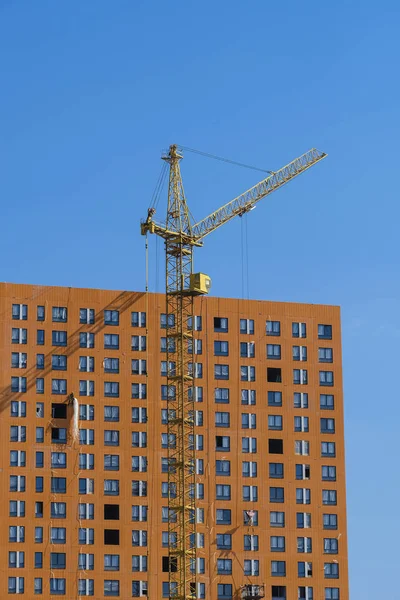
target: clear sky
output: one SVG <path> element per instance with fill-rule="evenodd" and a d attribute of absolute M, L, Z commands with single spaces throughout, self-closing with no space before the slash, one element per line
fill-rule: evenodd
<path fill-rule="evenodd" d="M 224 0 L 182 1 L 106 0 L 33 1 L 0 0 L 0 190 L 2 220 L 0 279 L 4 281 L 134 290 L 144 289 L 144 250 L 138 222 L 146 214 L 161 167 L 160 152 L 173 142 L 268 169 L 277 169 L 314 145 L 330 154 L 326 160 L 263 202 L 242 223 L 239 219 L 207 238 L 204 249 L 197 252 L 196 267 L 212 275 L 214 295 L 241 296 L 241 228 L 248 229 L 249 297 L 265 299 L 334 304 L 342 306 L 343 330 L 351 600 L 399 599 L 398 570 L 400 523 L 398 500 L 400 489 L 398 431 L 400 397 L 397 387 L 400 329 L 398 146 L 399 130 L 399 2 L 392 1 L 281 2 Z M 187 198 L 195 218 L 200 218 L 257 182 L 261 174 L 189 154 L 182 163 Z M 162 290 L 163 250 L 152 238 L 150 262 L 151 290 Z M 166 201 L 164 191 L 158 216 L 162 219 Z"/>

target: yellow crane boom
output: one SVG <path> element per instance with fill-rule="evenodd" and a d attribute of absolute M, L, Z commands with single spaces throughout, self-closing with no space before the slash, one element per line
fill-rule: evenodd
<path fill-rule="evenodd" d="M 240 216 L 252 209 L 256 203 L 281 187 L 326 157 L 325 153 L 312 149 L 257 184 L 196 224 L 192 224 L 184 193 L 179 163 L 183 156 L 176 145 L 171 145 L 167 154 L 162 157 L 169 165 L 168 207 L 165 225 L 153 221 L 154 209 L 149 209 L 147 219 L 141 223 L 141 234 L 154 233 L 165 239 L 166 261 L 166 330 L 167 342 L 168 438 L 169 578 L 169 598 L 176 600 L 192 600 L 197 597 L 196 582 L 196 552 L 195 499 L 196 493 L 194 408 L 196 370 L 193 338 L 194 320 L 193 302 L 196 295 L 208 292 L 209 279 L 202 274 L 193 274 L 193 247 L 201 245 L 204 237 L 236 216 Z"/>

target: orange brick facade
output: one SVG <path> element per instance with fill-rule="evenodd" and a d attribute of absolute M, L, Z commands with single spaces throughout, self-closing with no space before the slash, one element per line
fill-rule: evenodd
<path fill-rule="evenodd" d="M 164 441 L 166 401 L 161 395 L 167 379 L 161 373 L 166 356 L 160 339 L 166 336 L 160 320 L 166 308 L 163 295 L 0 283 L 1 357 L 0 405 L 2 429 L 0 460 L 2 491 L 0 598 L 18 594 L 24 598 L 128 598 L 147 594 L 150 599 L 165 597 L 168 574 L 164 570 L 167 497 L 162 497 L 166 482 Z M 197 579 L 198 597 L 210 600 L 239 598 L 244 584 L 264 584 L 268 600 L 348 600 L 347 550 L 340 314 L 338 307 L 208 297 L 196 299 L 197 326 L 194 362 L 198 364 L 196 415 L 197 475 Z M 58 410 L 72 392 L 79 402 L 79 437 L 73 440 L 73 404 Z"/>

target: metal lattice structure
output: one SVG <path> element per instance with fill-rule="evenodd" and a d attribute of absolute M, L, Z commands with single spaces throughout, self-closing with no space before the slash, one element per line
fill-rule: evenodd
<path fill-rule="evenodd" d="M 162 157 L 170 166 L 167 217 L 165 225 L 153 222 L 154 208 L 149 209 L 146 221 L 141 223 L 141 234 L 154 233 L 165 239 L 166 259 L 166 325 L 167 349 L 168 422 L 169 548 L 169 596 L 176 600 L 193 600 L 196 596 L 196 549 L 195 506 L 196 485 L 195 476 L 194 379 L 195 374 L 193 328 L 194 321 L 193 300 L 195 295 L 208 292 L 199 285 L 193 285 L 193 246 L 201 246 L 204 237 L 236 216 L 241 216 L 252 209 L 256 203 L 326 157 L 326 154 L 313 149 L 304 154 L 196 224 L 192 225 L 184 193 L 179 164 L 182 156 L 176 145 L 171 145 L 167 154 Z"/>

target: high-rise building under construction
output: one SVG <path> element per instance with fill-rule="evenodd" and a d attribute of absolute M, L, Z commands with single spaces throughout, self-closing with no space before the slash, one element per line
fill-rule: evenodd
<path fill-rule="evenodd" d="M 177 517 L 168 510 L 168 496 L 175 493 L 168 481 L 168 450 L 176 441 L 167 434 L 168 400 L 175 391 L 167 382 L 167 373 L 174 369 L 171 359 L 174 341 L 166 337 L 169 315 L 165 314 L 165 295 L 11 284 L 0 284 L 1 354 L 0 410 L 2 427 L 0 461 L 3 496 L 0 525 L 1 599 L 13 594 L 46 600 L 60 595 L 70 600 L 87 596 L 129 598 L 147 595 L 152 600 L 170 596 L 168 546 L 175 544 L 167 522 Z M 201 297 L 195 298 L 191 348 L 195 406 L 193 445 L 195 449 L 195 522 L 193 571 L 196 575 L 196 598 L 219 600 L 264 597 L 269 600 L 348 600 L 347 550 L 340 315 L 339 307 L 277 302 Z"/>

